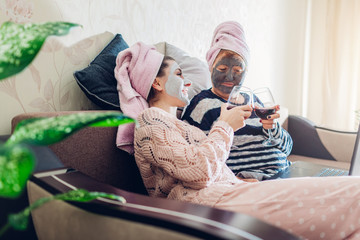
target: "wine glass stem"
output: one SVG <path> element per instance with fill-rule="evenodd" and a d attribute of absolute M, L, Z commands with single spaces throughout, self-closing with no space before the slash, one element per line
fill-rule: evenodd
<path fill-rule="evenodd" d="M 270 129 L 266 130 L 268 131 L 269 139 L 273 139 L 272 130 Z"/>

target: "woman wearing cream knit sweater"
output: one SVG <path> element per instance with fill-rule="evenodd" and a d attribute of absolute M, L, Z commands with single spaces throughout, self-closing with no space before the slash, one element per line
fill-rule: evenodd
<path fill-rule="evenodd" d="M 145 185 L 150 196 L 159 197 L 191 202 L 248 214 L 307 239 L 360 239 L 360 178 L 352 177 L 304 178 L 266 181 L 250 183 L 238 179 L 225 164 L 234 135 L 234 131 L 244 126 L 244 118 L 248 117 L 252 109 L 248 106 L 233 108 L 227 111 L 226 104 L 222 106 L 220 118 L 213 126 L 208 136 L 199 129 L 176 118 L 175 112 L 176 108 L 185 106 L 188 102 L 186 90 L 190 83 L 183 78 L 181 70 L 175 61 L 165 58 L 152 47 L 140 42 L 119 54 L 115 71 L 123 112 L 137 119 L 135 135 L 131 135 L 135 128 L 125 131 L 121 129 L 124 143 L 129 143 L 133 138 L 135 158 Z"/>

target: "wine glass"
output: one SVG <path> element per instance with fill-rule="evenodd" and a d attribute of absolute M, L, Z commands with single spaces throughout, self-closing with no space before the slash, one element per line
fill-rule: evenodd
<path fill-rule="evenodd" d="M 230 109 L 237 106 L 248 105 L 252 107 L 253 98 L 253 94 L 251 89 L 244 86 L 236 85 L 238 86 L 234 86 L 229 96 L 228 100 L 229 106 L 228 104 L 228 109 Z"/>
<path fill-rule="evenodd" d="M 264 120 L 266 120 L 268 116 L 274 114 L 276 111 L 275 107 L 276 107 L 275 101 L 269 88 L 265 87 L 253 90 L 253 102 L 255 114 L 260 118 Z M 281 140 L 281 139 L 273 137 L 271 129 L 268 129 L 268 132 L 269 138 L 263 141 L 263 145 L 268 146 L 274 146 L 280 144 Z"/>

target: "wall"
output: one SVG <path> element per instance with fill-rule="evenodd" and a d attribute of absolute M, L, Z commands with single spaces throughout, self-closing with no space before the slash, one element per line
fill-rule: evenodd
<path fill-rule="evenodd" d="M 180 0 L 100 0 L 1 0 L 0 5 L 0 23 L 10 19 L 19 22 L 69 21 L 82 24 L 83 28 L 72 30 L 71 34 L 60 39 L 64 44 L 71 45 L 87 37 L 106 31 L 114 33 L 121 33 L 130 46 L 137 41 L 148 43 L 154 43 L 166 41 L 190 53 L 190 55 L 204 59 L 206 52 L 209 47 L 213 31 L 218 24 L 227 20 L 234 20 L 240 22 L 244 27 L 251 53 L 251 58 L 248 75 L 245 84 L 253 88 L 261 86 L 269 86 L 273 91 L 278 103 L 288 108 L 291 114 L 300 114 L 301 108 L 301 84 L 303 65 L 303 49 L 307 0 Z M 0 84 L 0 112 L 10 119 L 14 115 L 28 110 L 28 106 L 19 107 L 20 102 L 6 92 L 8 85 Z M 9 133 L 10 124 L 0 122 L 0 134 Z M 19 92 L 19 99 L 27 96 L 28 92 Z M 8 96 L 5 104 L 4 100 L 4 94 Z"/>

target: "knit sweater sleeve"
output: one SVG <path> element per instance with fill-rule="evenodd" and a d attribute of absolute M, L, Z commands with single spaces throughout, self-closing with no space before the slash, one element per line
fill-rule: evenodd
<path fill-rule="evenodd" d="M 177 119 L 162 115 L 160 116 L 155 111 L 147 111 L 139 120 L 141 127 L 136 130 L 135 139 L 136 151 L 140 152 L 141 157 L 145 159 L 150 164 L 153 169 L 160 168 L 167 175 L 181 181 L 184 186 L 194 189 L 201 189 L 208 186 L 219 177 L 229 153 L 233 138 L 233 130 L 225 121 L 218 121 L 212 128 L 210 132 L 207 136 L 199 129 L 184 123 Z"/>

